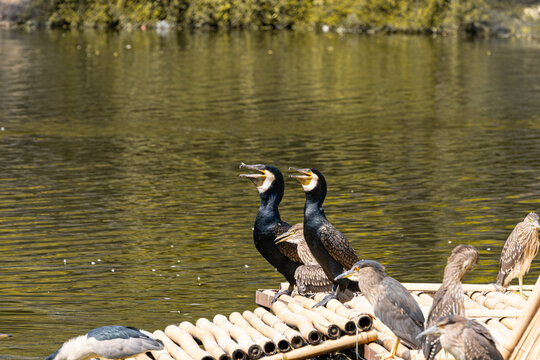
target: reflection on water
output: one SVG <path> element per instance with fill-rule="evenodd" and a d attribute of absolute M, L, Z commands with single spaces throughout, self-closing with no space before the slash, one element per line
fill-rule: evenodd
<path fill-rule="evenodd" d="M 464 41 L 452 38 L 346 36 L 280 33 L 178 34 L 162 37 L 152 33 L 0 32 L 0 171 L 0 330 L 15 335 L 1 344 L 0 359 L 40 359 L 68 338 L 104 324 L 126 324 L 154 330 L 173 323 L 254 308 L 254 290 L 276 286 L 282 279 L 255 251 L 250 232 L 258 204 L 257 192 L 250 182 L 238 177 L 240 162 L 267 162 L 286 170 L 288 166 L 315 167 L 325 174 L 330 188 L 325 206 L 328 217 L 349 239 L 361 257 L 381 260 L 390 274 L 402 281 L 440 281 L 447 256 L 458 243 L 474 244 L 482 254 L 479 267 L 465 278 L 467 282 L 495 282 L 500 250 L 512 227 L 540 203 L 540 116 L 540 48 L 538 44 L 507 41 Z M 281 216 L 291 224 L 302 220 L 303 194 L 297 182 L 287 179 Z M 525 283 L 532 283 L 540 272 L 537 259 Z"/>

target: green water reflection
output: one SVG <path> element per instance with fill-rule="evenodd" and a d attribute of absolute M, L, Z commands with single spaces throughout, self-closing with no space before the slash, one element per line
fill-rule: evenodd
<path fill-rule="evenodd" d="M 361 257 L 381 260 L 390 274 L 402 281 L 440 281 L 447 256 L 457 243 L 475 244 L 482 256 L 478 268 L 466 277 L 467 282 L 494 282 L 500 250 L 512 227 L 531 210 L 539 210 L 540 100 L 540 47 L 534 43 L 507 41 L 469 41 L 452 38 L 343 36 L 287 33 L 171 34 L 163 38 L 153 33 L 0 32 L 0 169 L 0 331 L 15 335 L 1 342 L 0 359 L 40 359 L 66 339 L 103 324 L 126 324 L 154 330 L 173 323 L 253 308 L 255 289 L 274 287 L 283 279 L 255 251 L 250 232 L 259 201 L 254 185 L 238 177 L 240 162 L 267 162 L 286 170 L 289 166 L 316 167 L 326 175 L 329 191 L 325 207 L 328 218 L 346 234 Z M 281 216 L 290 223 L 302 221 L 303 193 L 296 182 L 287 180 Z M 540 273 L 538 259 L 525 279 L 530 284 Z"/>

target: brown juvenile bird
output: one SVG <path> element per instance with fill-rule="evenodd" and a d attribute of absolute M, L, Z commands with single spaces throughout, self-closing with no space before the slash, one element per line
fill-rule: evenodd
<path fill-rule="evenodd" d="M 464 294 L 461 282 L 466 273 L 477 265 L 479 258 L 478 252 L 474 246 L 468 245 L 459 245 L 454 248 L 445 268 L 442 284 L 436 293 L 426 321 L 425 327 L 428 328 L 435 325 L 440 318 L 450 315 L 465 316 Z M 439 338 L 435 335 L 427 335 L 423 347 L 424 357 L 428 360 L 434 359 L 436 355 L 441 349 Z"/>
<path fill-rule="evenodd" d="M 393 332 L 396 337 L 390 356 L 386 358 L 393 358 L 397 352 L 398 346 L 401 341 L 413 349 L 417 349 L 421 348 L 424 340 L 420 335 L 424 329 L 424 316 L 417 303 L 408 290 L 397 280 L 387 275 L 383 266 L 376 261 L 368 260 L 361 260 L 354 264 L 352 269 L 338 276 L 335 280 L 347 278 L 358 282 L 359 289 L 366 298 L 373 308 L 375 316 L 389 328 Z"/>
<path fill-rule="evenodd" d="M 519 292 L 523 297 L 527 297 L 523 294 L 523 277 L 529 270 L 532 261 L 538 252 L 539 246 L 538 240 L 539 218 L 536 213 L 532 212 L 527 215 L 523 221 L 517 224 L 509 236 L 505 243 L 501 254 L 500 263 L 500 269 L 497 278 L 496 286 L 505 290 L 509 286 L 511 281 L 517 276 L 519 280 Z"/>
<path fill-rule="evenodd" d="M 433 326 L 424 331 L 420 336 L 427 335 L 438 335 L 443 348 L 454 356 L 456 360 L 503 360 L 503 357 L 497 349 L 493 338 L 489 330 L 479 323 L 457 315 L 451 315 L 442 318 Z"/>

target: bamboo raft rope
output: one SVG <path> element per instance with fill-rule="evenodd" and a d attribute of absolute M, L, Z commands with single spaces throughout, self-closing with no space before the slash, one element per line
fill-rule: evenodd
<path fill-rule="evenodd" d="M 297 295 L 291 296 L 283 295 L 273 304 L 269 303 L 275 294 L 275 290 L 258 290 L 256 296 L 257 303 L 262 306 L 253 311 L 233 312 L 228 317 L 217 314 L 212 322 L 204 318 L 199 319 L 193 324 L 187 321 L 167 326 L 164 331 L 156 330 L 153 334 L 165 344 L 164 350 L 139 355 L 131 360 L 259 360 L 300 360 L 355 347 L 362 358 L 370 360 L 389 354 L 394 340 L 393 333 L 379 320 L 374 317 L 372 307 L 363 296 L 357 296 L 345 303 L 331 299 L 325 307 L 313 308 L 326 294 L 316 294 L 313 299 Z M 540 276 L 535 285 L 524 286 L 525 293 L 530 297 L 527 301 L 515 294 L 496 292 L 493 285 L 464 284 L 466 316 L 482 323 L 491 331 L 505 360 L 540 360 Z M 434 295 L 440 284 L 422 284 L 404 283 L 405 287 L 409 290 L 427 317 Z M 425 360 L 421 352 L 399 344 L 396 359 L 413 360 Z M 444 359 L 441 351 L 435 359 Z M 289 285 L 282 283 L 282 288 Z"/>

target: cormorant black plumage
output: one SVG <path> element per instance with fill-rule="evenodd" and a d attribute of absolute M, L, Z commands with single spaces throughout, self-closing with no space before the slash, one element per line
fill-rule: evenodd
<path fill-rule="evenodd" d="M 255 246 L 262 256 L 284 276 L 290 285 L 286 291 L 278 293 L 274 299 L 283 293 L 291 293 L 295 284 L 299 284 L 299 293 L 310 292 L 329 291 L 332 285 L 318 265 L 310 264 L 310 268 L 302 268 L 303 264 L 297 252 L 297 245 L 286 241 L 276 244 L 276 238 L 289 230 L 291 226 L 280 218 L 279 206 L 284 193 L 284 182 L 282 174 L 276 167 L 264 164 L 250 165 L 242 164 L 241 167 L 258 171 L 258 174 L 243 174 L 239 176 L 248 178 L 256 185 L 260 196 L 260 204 L 254 224 L 253 235 Z"/>
<path fill-rule="evenodd" d="M 294 178 L 301 184 L 305 192 L 306 200 L 304 208 L 304 238 L 311 252 L 317 261 L 321 266 L 329 279 L 334 282 L 333 293 L 328 296 L 316 305 L 320 306 L 326 304 L 331 298 L 335 298 L 338 294 L 338 290 L 343 291 L 348 287 L 354 291 L 358 291 L 357 284 L 351 284 L 349 279 L 334 280 L 337 276 L 344 272 L 345 269 L 350 269 L 359 259 L 354 250 L 344 235 L 331 224 L 326 217 L 322 206 L 327 193 L 327 185 L 324 176 L 317 169 L 301 169 L 291 168 L 302 174 L 300 175 L 290 175 Z"/>

